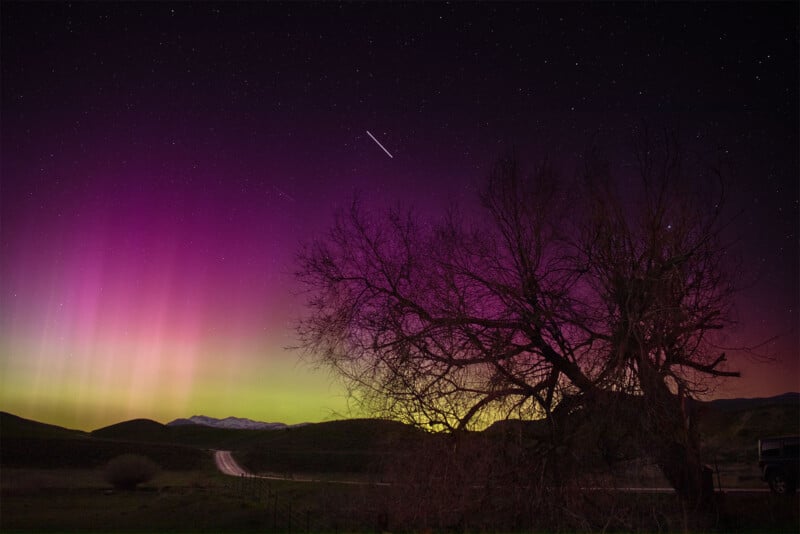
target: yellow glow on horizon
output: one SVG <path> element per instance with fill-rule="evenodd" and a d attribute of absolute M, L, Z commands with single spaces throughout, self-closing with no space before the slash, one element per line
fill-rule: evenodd
<path fill-rule="evenodd" d="M 279 348 L 270 348 L 254 343 L 223 347 L 210 344 L 201 350 L 180 343 L 134 344 L 114 350 L 104 344 L 80 349 L 18 343 L 13 347 L 3 340 L 0 344 L 0 410 L 42 422 L 83 430 L 91 430 L 133 418 L 146 418 L 165 423 L 177 418 L 200 414 L 215 417 L 235 416 L 270 422 L 296 423 L 321 421 L 346 412 L 347 406 L 343 388 L 327 373 L 297 362 L 296 355 Z"/>

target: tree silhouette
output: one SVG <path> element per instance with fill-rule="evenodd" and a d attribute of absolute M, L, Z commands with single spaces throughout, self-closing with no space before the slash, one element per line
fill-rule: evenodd
<path fill-rule="evenodd" d="M 298 277 L 308 287 L 310 314 L 298 326 L 302 348 L 345 378 L 355 399 L 379 415 L 433 428 L 452 430 L 478 428 L 501 418 L 548 419 L 555 439 L 562 439 L 566 419 L 578 412 L 625 418 L 615 421 L 636 430 L 640 446 L 649 453 L 681 496 L 694 505 L 706 503 L 709 497 L 688 400 L 720 377 L 739 375 L 724 369 L 725 356 L 715 349 L 712 334 L 728 325 L 733 287 L 727 274 L 728 248 L 721 238 L 723 191 L 708 182 L 721 174 L 693 175 L 674 135 L 652 141 L 644 131 L 636 138 L 637 178 L 626 181 L 613 177 L 609 164 L 595 153 L 586 154 L 584 169 L 569 187 L 546 161 L 524 176 L 515 157 L 502 158 L 489 178 L 481 198 L 486 217 L 480 221 L 451 212 L 435 224 L 396 209 L 376 218 L 356 202 L 338 217 L 329 234 L 300 252 Z"/>

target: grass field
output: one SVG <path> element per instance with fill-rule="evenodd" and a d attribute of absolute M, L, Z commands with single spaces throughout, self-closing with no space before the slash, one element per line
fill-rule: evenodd
<path fill-rule="evenodd" d="M 102 469 L 47 469 L 15 468 L 3 469 L 0 481 L 0 532 L 197 532 L 320 531 L 335 532 L 343 528 L 359 531 L 373 531 L 372 511 L 365 503 L 365 497 L 373 491 L 368 488 L 340 484 L 285 482 L 227 477 L 218 473 L 209 465 L 197 471 L 163 471 L 152 481 L 141 486 L 135 491 L 113 491 L 104 480 Z"/>
<path fill-rule="evenodd" d="M 264 513 L 253 505 L 221 491 L 219 484 L 180 485 L 158 487 L 146 486 L 134 492 L 110 492 L 97 487 L 75 488 L 29 488 L 4 490 L 1 525 L 2 532 L 50 532 L 223 532 L 250 531 L 264 527 Z"/>
<path fill-rule="evenodd" d="M 414 532 L 487 532 L 478 517 L 467 516 L 448 524 L 446 514 L 429 519 L 429 524 L 397 525 L 396 499 L 403 498 L 403 491 L 385 487 L 237 479 L 220 475 L 208 465 L 197 471 L 163 471 L 151 482 L 132 492 L 114 492 L 104 480 L 100 469 L 2 469 L 0 531 L 7 532 L 376 532 L 384 530 Z M 798 530 L 798 498 L 777 498 L 769 494 L 726 494 L 721 499 L 718 515 L 707 519 L 706 525 L 692 532 L 786 533 Z M 581 513 L 590 518 L 598 513 L 609 520 L 608 531 L 627 531 L 622 526 L 636 520 L 646 528 L 630 531 L 649 532 L 678 532 L 682 530 L 680 507 L 674 495 L 641 495 L 628 498 L 625 506 L 612 505 L 613 495 L 596 493 L 581 496 Z M 588 522 L 580 530 L 602 531 L 603 524 Z M 518 531 L 532 532 L 528 526 Z"/>

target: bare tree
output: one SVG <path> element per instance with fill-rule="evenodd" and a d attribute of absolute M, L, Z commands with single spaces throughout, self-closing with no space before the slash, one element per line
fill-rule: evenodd
<path fill-rule="evenodd" d="M 641 135 L 636 149 L 639 177 L 626 183 L 612 177 L 610 166 L 597 156 L 588 154 L 583 172 L 568 188 L 546 161 L 524 177 L 514 157 L 502 159 L 489 178 L 481 200 L 487 215 L 482 222 L 451 213 L 436 225 L 396 210 L 381 218 L 366 212 L 357 201 L 338 217 L 329 235 L 305 248 L 300 254 L 298 278 L 308 286 L 310 314 L 298 327 L 302 348 L 345 378 L 357 400 L 377 414 L 436 429 L 477 429 L 499 418 L 549 419 L 555 440 L 567 415 L 580 411 L 626 413 L 666 477 L 686 500 L 696 505 L 709 498 L 693 426 L 685 402 L 716 378 L 738 374 L 724 369 L 725 354 L 716 353 L 710 335 L 727 325 L 732 288 L 725 273 L 727 249 L 721 238 L 721 194 L 709 201 L 682 168 L 685 160 L 674 138 L 666 135 L 658 144 Z"/>

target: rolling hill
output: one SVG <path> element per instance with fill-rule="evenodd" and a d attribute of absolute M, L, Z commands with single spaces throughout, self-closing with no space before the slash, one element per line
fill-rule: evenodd
<path fill-rule="evenodd" d="M 155 421 L 147 419 L 136 419 L 118 423 L 92 431 L 91 436 L 105 439 L 150 442 L 170 442 L 169 428 L 164 425 Z"/>
<path fill-rule="evenodd" d="M 166 468 L 189 469 L 207 460 L 210 454 L 205 449 L 235 450 L 243 464 L 253 471 L 316 472 L 361 472 L 372 469 L 393 454 L 413 449 L 413 445 L 432 435 L 402 423 L 376 419 L 353 419 L 284 427 L 276 429 L 249 429 L 221 428 L 197 424 L 166 425 L 147 419 L 137 419 L 114 424 L 88 433 L 45 424 L 0 412 L 0 464 L 5 465 L 23 465 L 56 467 L 101 465 L 115 455 L 130 452 L 147 454 Z M 771 435 L 800 434 L 800 393 L 788 393 L 777 397 L 753 399 L 729 399 L 697 403 L 696 412 L 704 449 L 721 462 L 755 462 L 755 445 L 758 438 Z M 504 439 L 509 433 L 533 439 L 546 430 L 541 421 L 502 421 L 491 426 L 482 434 L 493 439 Z"/>
<path fill-rule="evenodd" d="M 79 431 L 33 421 L 0 411 L 0 465 L 7 467 L 82 468 L 93 468 L 100 467 L 116 456 L 128 453 L 142 454 L 148 456 L 164 469 L 185 470 L 196 469 L 209 460 L 210 454 L 198 448 L 173 444 L 148 442 L 139 438 L 157 431 L 160 424 L 153 421 L 141 420 L 113 425 L 98 434 Z"/>
<path fill-rule="evenodd" d="M 722 412 L 739 411 L 757 408 L 764 406 L 796 406 L 800 405 L 800 393 L 796 392 L 789 392 L 776 396 L 770 397 L 748 398 L 719 399 L 702 403 L 700 403 Z"/>
<path fill-rule="evenodd" d="M 82 431 L 69 429 L 54 425 L 42 423 L 21 417 L 5 412 L 0 412 L 0 436 L 2 439 L 11 438 L 29 438 L 52 439 L 81 439 L 89 437 L 87 433 Z"/>
<path fill-rule="evenodd" d="M 101 428 L 90 432 L 93 437 L 116 440 L 135 442 L 170 444 L 195 447 L 207 449 L 237 449 L 244 443 L 256 440 L 265 433 L 273 432 L 273 430 L 263 430 L 222 428 L 196 424 L 165 425 L 152 420 L 142 419 L 136 419 Z"/>
<path fill-rule="evenodd" d="M 735 461 L 751 463 L 757 461 L 757 442 L 759 438 L 782 435 L 800 435 L 800 393 L 788 393 L 777 397 L 750 399 L 726 399 L 706 403 L 699 409 L 699 426 L 702 444 L 707 451 L 725 461 Z"/>
<path fill-rule="evenodd" d="M 427 433 L 408 425 L 394 421 L 375 419 L 352 419 L 312 424 L 275 431 L 261 435 L 258 439 L 244 445 L 239 458 L 248 469 L 255 472 L 273 471 L 278 472 L 357 473 L 377 471 L 392 455 L 409 449 L 414 442 L 431 437 Z"/>

